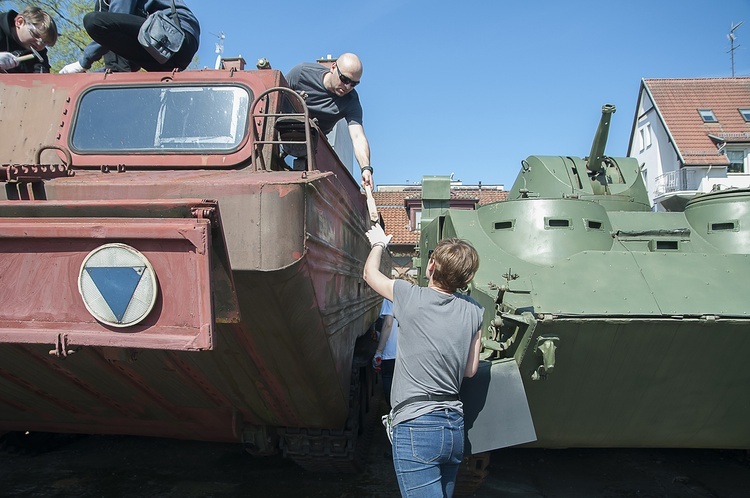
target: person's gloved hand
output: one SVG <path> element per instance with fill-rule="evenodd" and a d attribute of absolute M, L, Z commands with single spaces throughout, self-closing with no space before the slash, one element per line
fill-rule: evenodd
<path fill-rule="evenodd" d="M 59 74 L 64 74 L 81 73 L 86 71 L 86 69 L 82 67 L 80 63 L 77 61 L 64 66 L 59 72 Z"/>
<path fill-rule="evenodd" d="M 376 373 L 380 372 L 382 363 L 382 351 L 377 351 L 372 360 L 372 365 Z"/>
<path fill-rule="evenodd" d="M 393 235 L 386 235 L 383 230 L 383 229 L 379 224 L 375 224 L 371 229 L 366 232 L 366 235 L 371 244 L 371 248 L 377 245 L 382 245 L 383 248 L 387 247 Z"/>
<path fill-rule="evenodd" d="M 0 70 L 9 70 L 14 68 L 18 66 L 19 62 L 16 56 L 9 52 L 0 52 Z"/>

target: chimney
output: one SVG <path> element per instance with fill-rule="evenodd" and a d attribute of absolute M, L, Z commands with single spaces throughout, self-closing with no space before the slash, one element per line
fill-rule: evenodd
<path fill-rule="evenodd" d="M 222 58 L 221 63 L 221 69 L 229 70 L 233 70 L 240 71 L 244 69 L 246 62 L 241 56 L 234 58 Z"/>
<path fill-rule="evenodd" d="M 329 69 L 331 68 L 333 63 L 337 60 L 336 58 L 332 58 L 332 54 L 326 54 L 328 55 L 324 58 L 318 58 L 316 62 L 325 66 Z"/>

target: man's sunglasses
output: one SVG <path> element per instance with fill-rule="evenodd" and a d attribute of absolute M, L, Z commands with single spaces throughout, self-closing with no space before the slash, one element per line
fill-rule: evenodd
<path fill-rule="evenodd" d="M 355 81 L 346 76 L 341 73 L 340 69 L 336 66 L 337 71 L 340 79 L 342 83 L 346 85 L 350 85 L 353 88 L 357 86 L 360 82 L 361 81 Z"/>

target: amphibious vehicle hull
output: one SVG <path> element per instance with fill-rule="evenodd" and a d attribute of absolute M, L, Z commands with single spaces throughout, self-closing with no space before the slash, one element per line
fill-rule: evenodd
<path fill-rule="evenodd" d="M 46 111 L 20 117 L 20 134 L 5 120 L 0 133 L 13 139 L 1 146 L 6 200 L 0 202 L 1 293 L 4 304 L 0 323 L 0 430 L 143 435 L 213 441 L 240 441 L 256 455 L 283 450 L 303 461 L 310 449 L 288 449 L 313 439 L 331 459 L 351 460 L 363 416 L 371 412 L 372 374 L 366 367 L 373 342 L 368 330 L 377 317 L 380 300 L 364 283 L 360 273 L 370 247 L 364 236 L 367 219 L 365 200 L 355 180 L 323 138 L 313 143 L 305 107 L 294 101 L 277 70 L 254 71 L 189 71 L 173 74 L 21 75 L 3 80 L 0 89 L 3 115 L 19 111 L 18 99 L 47 102 Z M 289 171 L 278 151 L 283 138 L 273 125 L 281 115 L 282 99 L 291 99 L 305 131 L 301 140 L 313 152 L 304 171 Z M 111 112 L 132 122 L 126 127 L 99 120 L 117 101 L 133 97 L 158 106 L 155 112 L 129 118 L 126 109 Z M 128 320 L 145 276 L 152 275 L 154 289 L 137 321 Z M 140 126 L 148 133 L 125 131 Z M 40 164 L 41 154 L 51 163 Z"/>

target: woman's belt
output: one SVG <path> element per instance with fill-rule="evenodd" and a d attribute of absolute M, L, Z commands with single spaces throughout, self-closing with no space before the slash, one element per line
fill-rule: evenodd
<path fill-rule="evenodd" d="M 441 395 L 434 395 L 429 394 L 425 395 L 419 395 L 410 397 L 398 404 L 393 408 L 393 414 L 405 406 L 412 403 L 416 402 L 425 401 L 455 401 L 460 400 L 459 394 Z"/>

